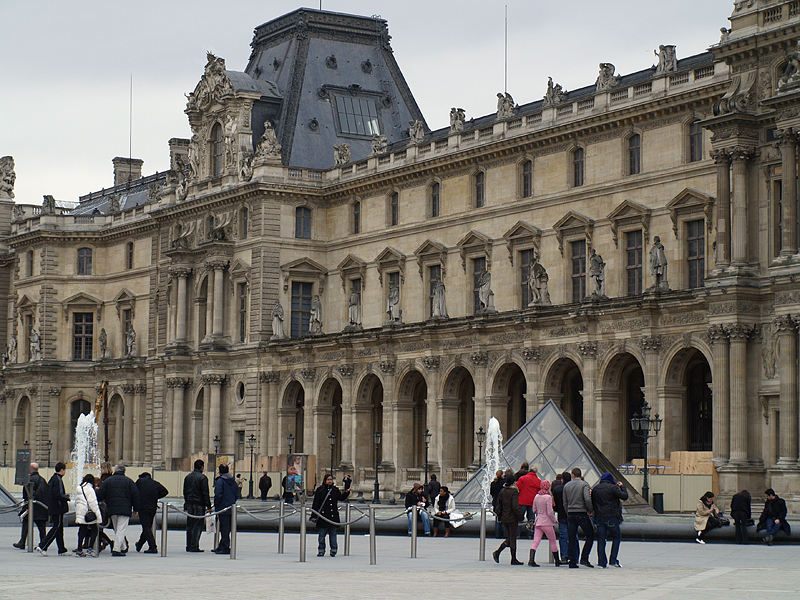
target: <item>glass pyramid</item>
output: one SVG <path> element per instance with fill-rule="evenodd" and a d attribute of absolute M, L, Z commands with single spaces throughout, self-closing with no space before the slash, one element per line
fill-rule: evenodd
<path fill-rule="evenodd" d="M 557 474 L 579 467 L 585 480 L 593 487 L 605 471 L 611 473 L 617 481 L 622 481 L 629 493 L 629 499 L 623 503 L 627 512 L 654 512 L 612 463 L 599 450 L 579 428 L 566 417 L 551 398 L 530 420 L 504 443 L 500 459 L 500 468 L 517 471 L 522 463 L 526 461 L 537 469 L 539 478 L 554 481 Z M 456 504 L 480 504 L 483 497 L 482 485 L 486 468 L 485 464 L 455 495 Z"/>

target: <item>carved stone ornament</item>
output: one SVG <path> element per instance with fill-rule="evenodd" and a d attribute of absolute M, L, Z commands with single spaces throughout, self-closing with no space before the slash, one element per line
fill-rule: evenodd
<path fill-rule="evenodd" d="M 777 375 L 778 323 L 764 323 L 761 328 L 761 350 L 763 371 L 765 379 L 774 379 Z M 793 335 L 793 328 L 789 333 Z M 778 317 L 779 320 L 784 317 Z"/>
<path fill-rule="evenodd" d="M 371 141 L 371 155 L 377 155 L 386 153 L 388 144 L 386 135 L 373 135 Z"/>
<path fill-rule="evenodd" d="M 660 45 L 658 51 L 654 51 L 654 53 L 658 59 L 658 63 L 656 69 L 656 75 L 672 73 L 677 71 L 676 45 Z"/>
<path fill-rule="evenodd" d="M 621 78 L 619 75 L 615 75 L 615 66 L 610 63 L 599 63 L 599 74 L 596 80 L 596 89 L 598 92 L 603 91 L 607 91 L 617 87 L 619 84 Z"/>
<path fill-rule="evenodd" d="M 488 361 L 488 352 L 475 352 L 470 355 L 470 359 L 473 364 L 477 366 L 485 366 Z"/>
<path fill-rule="evenodd" d="M 300 371 L 301 376 L 304 380 L 309 381 L 316 379 L 316 368 L 305 368 Z"/>
<path fill-rule="evenodd" d="M 281 149 L 281 145 L 276 136 L 272 123 L 268 119 L 264 123 L 264 132 L 259 140 L 256 149 L 255 156 L 260 159 L 267 159 L 280 157 Z"/>
<path fill-rule="evenodd" d="M 530 347 L 528 348 L 523 348 L 521 352 L 524 359 L 529 362 L 539 362 L 541 358 L 541 350 L 536 347 Z"/>
<path fill-rule="evenodd" d="M 43 195 L 42 212 L 43 215 L 55 215 L 56 211 L 55 198 L 51 195 Z"/>
<path fill-rule="evenodd" d="M 732 77 L 730 86 L 722 98 L 714 103 L 713 110 L 713 114 L 716 116 L 734 113 L 752 113 L 756 108 L 756 100 L 757 90 L 756 86 L 757 78 L 756 71 L 752 71 L 744 75 L 738 74 Z"/>
<path fill-rule="evenodd" d="M 641 349 L 646 352 L 658 352 L 661 347 L 662 342 L 662 338 L 659 334 L 654 336 L 642 336 L 639 341 Z"/>
<path fill-rule="evenodd" d="M 216 56 L 211 53 L 207 53 L 207 63 L 204 69 L 204 74 L 194 91 L 187 96 L 187 112 L 192 112 L 198 110 L 205 110 L 215 103 L 219 103 L 224 96 L 233 94 L 234 88 L 225 72 L 226 68 L 225 60 Z"/>
<path fill-rule="evenodd" d="M 424 126 L 423 122 L 420 120 L 413 120 L 409 122 L 409 136 L 413 144 L 418 144 L 422 143 L 425 135 Z"/>
<path fill-rule="evenodd" d="M 788 52 L 786 57 L 788 61 L 783 73 L 778 81 L 777 87 L 778 93 L 785 92 L 800 87 L 800 40 L 798 40 L 796 46 Z"/>
<path fill-rule="evenodd" d="M 341 143 L 343 144 L 334 145 L 334 165 L 337 166 L 344 165 L 350 162 L 351 158 L 351 154 L 350 145 L 346 143 Z"/>
<path fill-rule="evenodd" d="M 563 103 L 566 99 L 566 92 L 560 84 L 554 84 L 552 77 L 548 77 L 548 81 L 546 93 L 544 97 L 544 106 L 547 107 L 554 106 Z"/>
<path fill-rule="evenodd" d="M 396 363 L 395 361 L 382 361 L 379 363 L 379 367 L 382 372 L 388 374 L 394 373 L 395 369 Z"/>
<path fill-rule="evenodd" d="M 225 384 L 227 380 L 227 376 L 219 374 L 207 374 L 202 376 L 202 381 L 204 385 L 219 385 L 221 386 Z"/>
<path fill-rule="evenodd" d="M 581 342 L 579 345 L 579 350 L 582 356 L 589 358 L 595 358 L 597 351 L 597 342 L 591 341 Z"/>
<path fill-rule="evenodd" d="M 7 199 L 12 199 L 15 197 L 14 192 L 14 187 L 16 176 L 14 168 L 15 166 L 13 156 L 5 156 L 0 158 L 0 198 Z"/>
<path fill-rule="evenodd" d="M 59 387 L 53 386 L 48 389 L 48 392 L 51 397 L 57 397 L 59 396 L 61 392 L 61 388 Z"/>
<path fill-rule="evenodd" d="M 461 108 L 452 107 L 450 111 L 450 133 L 457 133 L 462 131 L 464 127 L 465 119 L 465 110 Z"/>
<path fill-rule="evenodd" d="M 191 378 L 185 377 L 172 377 L 166 379 L 166 384 L 168 388 L 185 388 L 189 387 L 192 381 Z"/>
<path fill-rule="evenodd" d="M 373 70 L 373 66 L 369 59 L 367 59 L 361 63 L 361 69 L 363 73 L 367 74 L 371 74 Z"/>
<path fill-rule="evenodd" d="M 325 60 L 326 67 L 330 69 L 334 70 L 338 68 L 337 58 L 333 55 L 329 55 Z"/>
<path fill-rule="evenodd" d="M 749 338 L 753 336 L 756 331 L 755 326 L 751 324 L 735 323 L 728 326 L 728 331 L 731 342 L 746 342 Z"/>
<path fill-rule="evenodd" d="M 512 96 L 507 92 L 503 93 L 497 93 L 497 118 L 500 119 L 509 118 L 513 116 L 516 105 Z"/>
<path fill-rule="evenodd" d="M 441 360 L 439 356 L 427 356 L 422 359 L 423 364 L 426 370 L 434 370 L 439 368 Z"/>
<path fill-rule="evenodd" d="M 354 373 L 354 365 L 350 364 L 344 364 L 336 367 L 337 371 L 339 372 L 342 377 L 347 378 L 351 377 Z"/>
<path fill-rule="evenodd" d="M 162 188 L 159 184 L 154 182 L 149 185 L 148 188 L 147 197 L 148 203 L 153 204 L 160 202 L 162 192 Z"/>
<path fill-rule="evenodd" d="M 273 371 L 267 372 L 260 372 L 260 381 L 263 383 L 277 383 L 280 379 L 280 373 Z"/>

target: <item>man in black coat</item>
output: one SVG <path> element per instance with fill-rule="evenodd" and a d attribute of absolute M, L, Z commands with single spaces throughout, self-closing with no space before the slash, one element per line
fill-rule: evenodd
<path fill-rule="evenodd" d="M 139 492 L 140 500 L 140 504 L 139 517 L 142 528 L 142 533 L 135 545 L 136 551 L 139 553 L 146 542 L 149 548 L 144 553 L 157 553 L 157 545 L 152 530 L 153 523 L 158 507 L 158 500 L 168 495 L 168 490 L 161 484 L 153 479 L 150 473 L 145 471 L 141 473 L 136 483 Z"/>
<path fill-rule="evenodd" d="M 592 502 L 594 509 L 594 518 L 597 528 L 597 543 L 598 565 L 602 568 L 606 568 L 608 564 L 620 568 L 621 566 L 618 560 L 618 554 L 621 541 L 620 523 L 622 522 L 622 506 L 621 501 L 628 499 L 628 492 L 621 482 L 615 482 L 613 476 L 609 473 L 603 473 L 600 480 L 591 491 Z M 607 560 L 605 549 L 606 538 L 610 533 L 612 540 L 612 547 L 610 556 Z"/>
<path fill-rule="evenodd" d="M 68 511 L 68 504 L 70 497 L 65 491 L 63 480 L 66 470 L 66 465 L 62 462 L 58 462 L 55 467 L 55 472 L 48 483 L 49 489 L 48 513 L 52 520 L 52 527 L 42 543 L 34 549 L 44 556 L 47 556 L 47 549 L 54 540 L 57 544 L 59 556 L 72 556 L 64 544 L 64 516 Z"/>
<path fill-rule="evenodd" d="M 211 506 L 208 479 L 204 473 L 204 461 L 199 459 L 194 462 L 194 470 L 185 477 L 183 490 L 184 502 L 184 510 L 191 515 L 202 516 L 207 512 L 211 512 Z M 199 540 L 204 527 L 204 519 L 187 517 L 186 536 L 186 552 L 203 552 L 199 547 Z"/>
<path fill-rule="evenodd" d="M 272 486 L 272 481 L 269 476 L 267 471 L 264 471 L 263 476 L 260 478 L 259 483 L 260 496 L 262 501 L 266 501 L 269 491 Z"/>
<path fill-rule="evenodd" d="M 115 466 L 113 475 L 105 480 L 100 487 L 97 494 L 98 501 L 105 501 L 114 530 L 112 557 L 118 557 L 125 556 L 128 550 L 126 534 L 131 515 L 136 516 L 140 507 L 140 497 L 138 488 L 132 480 L 125 475 L 125 466 L 120 464 Z"/>
<path fill-rule="evenodd" d="M 25 550 L 28 536 L 28 518 L 27 513 L 28 507 L 27 502 L 31 497 L 35 500 L 44 504 L 44 506 L 34 503 L 34 523 L 39 532 L 40 546 L 43 544 L 46 536 L 46 525 L 48 517 L 48 508 L 47 504 L 49 497 L 49 493 L 48 484 L 38 472 L 39 464 L 34 462 L 29 465 L 29 483 L 23 487 L 23 498 L 26 503 L 22 510 L 25 515 L 22 520 L 22 528 L 20 542 L 12 544 L 14 547 Z"/>
<path fill-rule="evenodd" d="M 768 545 L 772 545 L 773 540 L 778 531 L 783 530 L 787 535 L 791 535 L 791 529 L 786 519 L 787 513 L 787 509 L 785 501 L 777 495 L 773 489 L 770 488 L 765 491 L 766 499 L 765 506 L 758 523 L 757 530 L 766 529 L 764 540 Z"/>

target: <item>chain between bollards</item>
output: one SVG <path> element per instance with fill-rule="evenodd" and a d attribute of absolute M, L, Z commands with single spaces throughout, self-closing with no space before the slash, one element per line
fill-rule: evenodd
<path fill-rule="evenodd" d="M 371 506 L 369 509 L 369 517 L 370 521 L 369 524 L 370 546 L 370 565 L 374 565 L 377 563 L 376 558 L 376 541 L 375 512 L 375 508 Z"/>
<path fill-rule="evenodd" d="M 237 539 L 237 521 L 238 517 L 237 504 L 234 503 L 231 508 L 231 529 L 230 552 L 230 557 L 233 561 L 236 559 Z"/>
<path fill-rule="evenodd" d="M 418 517 L 418 511 L 416 507 L 411 507 L 411 558 L 417 558 L 417 539 Z"/>
<path fill-rule="evenodd" d="M 163 501 L 162 506 L 162 512 L 161 535 L 161 557 L 167 557 L 168 520 L 168 503 Z"/>
<path fill-rule="evenodd" d="M 301 518 L 300 523 L 300 555 L 299 562 L 306 562 L 306 511 L 307 509 L 305 505 L 301 506 L 300 515 Z"/>
<path fill-rule="evenodd" d="M 487 515 L 486 506 L 481 506 L 480 529 L 479 559 L 479 561 L 485 561 L 486 549 L 486 519 Z"/>
<path fill-rule="evenodd" d="M 284 523 L 285 515 L 285 503 L 282 499 L 279 508 L 278 545 L 278 554 L 284 554 L 285 521 Z"/>
<path fill-rule="evenodd" d="M 351 507 L 348 502 L 345 506 L 345 522 L 346 522 L 344 534 L 344 556 L 350 556 L 350 532 L 351 534 L 350 517 Z"/>

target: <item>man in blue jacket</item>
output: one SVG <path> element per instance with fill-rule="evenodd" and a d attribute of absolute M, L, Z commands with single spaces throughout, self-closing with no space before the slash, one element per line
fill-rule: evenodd
<path fill-rule="evenodd" d="M 621 501 L 628 499 L 628 492 L 621 482 L 616 482 L 611 474 L 606 472 L 602 474 L 600 481 L 594 487 L 591 492 L 592 503 L 594 508 L 594 518 L 597 528 L 597 545 L 598 565 L 602 568 L 606 568 L 609 564 L 614 567 L 621 568 L 618 558 L 618 554 L 621 541 L 620 523 L 622 522 L 622 508 Z M 607 558 L 605 549 L 607 536 L 612 537 L 612 546 L 610 559 Z"/>
<path fill-rule="evenodd" d="M 219 469 L 220 476 L 217 479 L 214 486 L 214 510 L 218 512 L 234 505 L 240 496 L 240 490 L 234 478 L 229 472 L 229 467 L 225 464 L 220 464 Z M 220 538 L 219 545 L 212 551 L 218 554 L 230 554 L 231 509 L 218 515 L 218 520 L 220 531 Z"/>

